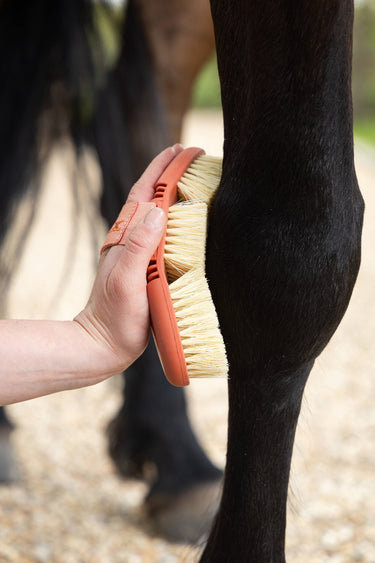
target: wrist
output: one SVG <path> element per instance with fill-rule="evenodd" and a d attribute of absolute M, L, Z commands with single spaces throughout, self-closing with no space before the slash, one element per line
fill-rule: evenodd
<path fill-rule="evenodd" d="M 117 358 L 115 354 L 99 343 L 94 341 L 76 321 L 38 321 L 6 320 L 0 322 L 0 354 L 2 361 L 0 368 L 0 404 L 8 404 L 56 392 L 83 387 L 97 383 L 120 371 L 125 367 L 123 358 Z"/>
<path fill-rule="evenodd" d="M 91 377 L 96 377 L 103 379 L 122 372 L 136 359 L 136 356 L 131 354 L 126 348 L 117 344 L 112 338 L 100 321 L 94 317 L 84 309 L 72 320 L 76 337 L 85 353 L 87 359 L 86 364 Z"/>

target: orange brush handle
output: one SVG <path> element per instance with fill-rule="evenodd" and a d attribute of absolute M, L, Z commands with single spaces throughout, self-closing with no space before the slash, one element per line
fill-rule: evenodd
<path fill-rule="evenodd" d="M 150 262 L 147 272 L 147 289 L 151 319 L 151 324 L 159 355 L 165 374 L 169 382 L 176 386 L 185 386 L 189 384 L 189 378 L 183 349 L 165 272 L 164 257 L 164 250 L 167 227 L 166 226 L 163 236 L 155 253 Z M 193 147 L 184 150 L 176 156 L 163 173 L 155 185 L 154 203 L 168 214 L 169 207 L 177 202 L 178 197 L 177 184 L 190 165 L 196 158 L 205 153 L 202 149 Z"/>

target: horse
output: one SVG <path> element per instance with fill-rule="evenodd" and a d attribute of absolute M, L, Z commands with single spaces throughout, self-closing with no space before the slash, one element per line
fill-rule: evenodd
<path fill-rule="evenodd" d="M 285 559 L 286 504 L 293 444 L 304 388 L 314 362 L 330 340 L 347 309 L 360 264 L 361 232 L 364 206 L 356 178 L 353 157 L 351 86 L 351 67 L 353 0 L 299 0 L 240 0 L 235 5 L 227 0 L 211 0 L 224 118 L 224 154 L 222 180 L 209 212 L 206 270 L 227 351 L 230 368 L 228 382 L 229 402 L 227 459 L 221 503 L 200 561 L 205 562 L 232 562 L 282 563 Z M 188 489 L 193 483 L 220 480 L 220 472 L 206 457 L 189 427 L 182 391 L 167 386 L 156 363 L 155 350 L 149 349 L 127 376 L 124 405 L 112 427 L 111 450 L 124 474 L 141 472 L 144 459 L 154 459 L 159 475 L 150 492 L 150 502 Z M 138 79 L 130 81 L 132 64 L 126 57 L 126 48 L 120 54 L 119 63 L 94 101 L 96 106 L 90 129 L 90 140 L 95 139 L 104 178 L 102 213 L 111 221 L 126 193 L 125 180 L 132 177 L 129 167 L 141 162 L 147 152 L 147 139 L 152 151 L 169 139 L 160 117 L 160 98 L 155 99 L 150 75 L 144 71 L 153 40 L 144 35 L 141 40 L 133 21 L 146 22 L 154 29 L 157 21 L 147 17 L 147 2 L 137 1 L 129 4 L 124 37 L 134 36 L 127 53 L 136 54 Z M 83 21 L 87 2 L 68 3 L 69 25 Z M 172 415 L 180 416 L 181 442 L 177 443 L 165 421 Z M 84 118 L 75 105 L 72 134 L 80 145 L 78 122 Z M 153 426 L 144 418 L 144 405 L 152 406 Z M 176 38 L 181 29 L 170 24 L 163 29 Z M 128 135 L 131 130 L 138 157 L 133 158 Z M 55 10 L 45 2 L 37 17 Z M 188 456 L 193 462 L 189 468 L 178 466 L 182 456 L 184 466 Z M 18 131 L 10 131 L 12 140 L 25 128 L 23 120 Z M 28 155 L 27 174 L 36 161 Z M 20 158 L 24 142 L 14 157 Z M 7 46 L 1 32 L 2 50 Z M 123 157 L 125 148 L 131 164 Z M 148 4 L 161 7 L 162 1 Z M 49 31 L 56 38 L 56 27 Z M 30 74 L 18 79 L 31 80 Z"/>

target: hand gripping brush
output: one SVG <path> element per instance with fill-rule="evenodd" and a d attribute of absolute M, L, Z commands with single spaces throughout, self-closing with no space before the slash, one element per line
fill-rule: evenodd
<path fill-rule="evenodd" d="M 129 224 L 139 220 L 155 205 L 162 208 L 168 216 L 167 224 L 161 240 L 147 270 L 147 287 L 152 329 L 159 355 L 166 377 L 175 386 L 189 385 L 189 377 L 214 377 L 227 375 L 228 367 L 224 343 L 219 327 L 217 316 L 205 274 L 205 255 L 207 216 L 208 205 L 219 185 L 221 174 L 221 159 L 206 156 L 200 148 L 189 148 L 178 154 L 171 162 L 155 184 L 155 194 L 151 203 L 143 204 L 134 203 L 125 205 L 121 214 L 109 234 L 103 249 L 115 244 L 125 244 L 123 233 Z"/>

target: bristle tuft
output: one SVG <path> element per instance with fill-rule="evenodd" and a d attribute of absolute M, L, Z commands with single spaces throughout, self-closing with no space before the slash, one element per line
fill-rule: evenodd
<path fill-rule="evenodd" d="M 178 183 L 178 189 L 181 199 L 199 202 L 203 202 L 209 204 L 219 185 L 221 177 L 222 167 L 222 159 L 206 155 L 202 155 L 194 160 Z"/>
<path fill-rule="evenodd" d="M 207 213 L 207 205 L 203 203 L 182 202 L 169 207 L 167 230 L 165 242 L 164 259 L 169 284 L 192 268 L 204 267 L 205 257 Z"/>
<path fill-rule="evenodd" d="M 189 271 L 172 283 L 169 287 L 185 357 L 189 377 L 211 377 L 226 376 L 228 368 L 224 342 L 220 331 L 216 312 L 203 268 L 194 268 Z"/>

